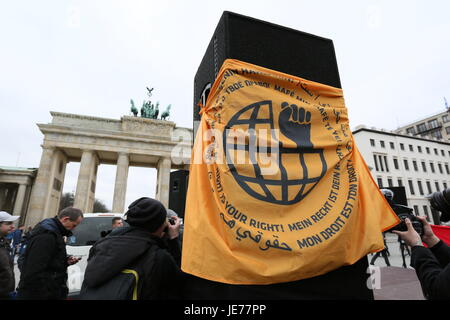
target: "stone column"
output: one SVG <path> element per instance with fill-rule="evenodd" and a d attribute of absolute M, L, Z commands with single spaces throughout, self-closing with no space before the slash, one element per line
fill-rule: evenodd
<path fill-rule="evenodd" d="M 30 181 L 30 184 L 27 184 L 26 187 L 25 198 L 23 206 L 22 211 L 23 212 L 20 219 L 19 220 L 19 225 L 25 225 L 25 223 L 27 218 L 27 214 L 29 206 L 30 199 L 33 183 L 33 181 Z"/>
<path fill-rule="evenodd" d="M 6 190 L 7 190 L 5 186 L 6 185 L 0 185 L 0 210 L 3 210 L 3 207 L 5 203 L 6 199 Z"/>
<path fill-rule="evenodd" d="M 15 202 L 14 207 L 13 214 L 16 215 L 21 216 L 25 202 L 26 191 L 27 189 L 27 185 L 23 184 L 19 184 L 19 186 Z"/>
<path fill-rule="evenodd" d="M 170 176 L 171 164 L 171 158 L 161 158 L 157 165 L 157 178 L 156 199 L 158 200 L 168 209 L 169 201 Z"/>
<path fill-rule="evenodd" d="M 96 178 L 98 163 L 98 158 L 94 150 L 83 150 L 81 160 L 79 173 L 75 195 L 74 203 L 74 207 L 81 209 L 84 213 L 93 211 L 93 206 L 95 194 L 95 188 Z"/>
<path fill-rule="evenodd" d="M 11 184 L 8 184 L 6 201 L 4 206 L 7 211 L 7 212 L 11 213 L 13 211 L 14 205 L 14 200 L 16 197 L 18 186 L 18 185 L 14 183 L 9 183 Z"/>
<path fill-rule="evenodd" d="M 129 155 L 126 153 L 119 153 L 117 163 L 116 176 L 114 194 L 112 212 L 117 213 L 123 213 L 124 211 L 126 194 L 127 186 L 128 173 L 129 169 Z"/>
<path fill-rule="evenodd" d="M 54 155 L 54 159 L 52 169 L 52 173 L 50 183 L 51 184 L 49 201 L 46 207 L 46 218 L 56 216 L 61 209 L 60 207 L 60 201 L 63 189 L 63 185 L 64 183 L 66 166 L 68 161 L 66 154 L 60 150 L 56 150 Z"/>
<path fill-rule="evenodd" d="M 31 193 L 29 207 L 26 220 L 26 225 L 34 227 L 41 219 L 45 213 L 45 208 L 50 188 L 51 171 L 52 167 L 53 158 L 55 150 L 53 147 L 42 146 L 43 150 L 39 167 L 35 182 Z"/>

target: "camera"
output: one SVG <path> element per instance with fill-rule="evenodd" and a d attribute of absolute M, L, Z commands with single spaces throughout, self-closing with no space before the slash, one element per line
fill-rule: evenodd
<path fill-rule="evenodd" d="M 429 195 L 429 200 L 432 207 L 434 209 L 441 212 L 440 220 L 443 222 L 447 222 L 450 221 L 450 188 L 448 188 L 443 191 L 433 192 L 430 197 Z"/>
<path fill-rule="evenodd" d="M 407 228 L 405 220 L 407 218 L 409 218 L 415 231 L 421 236 L 424 234 L 424 231 L 422 223 L 413 213 L 413 209 L 410 208 L 406 206 L 395 204 L 391 204 L 391 207 L 400 219 L 402 221 L 397 225 L 389 230 L 388 231 L 390 232 L 395 230 L 398 231 L 403 231 L 401 232 L 407 231 Z"/>
<path fill-rule="evenodd" d="M 404 219 L 409 218 L 415 231 L 421 236 L 424 234 L 424 229 L 422 223 L 413 213 L 413 209 L 406 206 L 394 203 L 393 199 L 394 195 L 393 191 L 386 189 L 379 190 L 383 193 L 386 199 L 395 213 L 400 218 L 401 222 L 392 228 L 386 231 L 388 232 L 397 231 L 403 232 L 408 230 Z"/>

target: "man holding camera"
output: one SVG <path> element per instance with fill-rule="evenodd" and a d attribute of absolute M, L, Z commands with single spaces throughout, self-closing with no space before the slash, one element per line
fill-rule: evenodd
<path fill-rule="evenodd" d="M 143 300 L 155 300 L 178 299 L 182 298 L 183 280 L 184 276 L 180 268 L 181 260 L 181 252 L 178 239 L 181 221 L 178 217 L 174 217 L 172 222 L 167 219 L 167 210 L 160 201 L 144 197 L 133 202 L 128 208 L 125 221 L 129 224 L 129 227 L 115 229 L 106 237 L 99 241 L 91 248 L 81 292 L 81 299 L 91 300 L 102 299 L 129 299 L 111 295 L 102 288 L 115 281 L 117 275 L 127 270 L 131 270 L 138 274 L 138 286 L 136 292 L 136 299 Z"/>
<path fill-rule="evenodd" d="M 404 240 L 406 244 L 412 248 L 411 257 L 411 265 L 416 271 L 426 298 L 431 299 L 450 299 L 450 247 L 447 245 L 434 234 L 430 225 L 427 221 L 425 217 L 417 217 L 423 225 L 424 232 L 422 238 L 414 228 L 410 219 L 405 219 L 407 231 L 403 232 L 399 231 L 391 231 L 398 235 Z M 428 248 L 424 247 L 423 244 L 424 242 Z"/>

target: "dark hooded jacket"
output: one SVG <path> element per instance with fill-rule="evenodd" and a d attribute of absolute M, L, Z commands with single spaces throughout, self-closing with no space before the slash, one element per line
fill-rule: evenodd
<path fill-rule="evenodd" d="M 123 227 L 115 230 L 91 248 L 85 273 L 83 287 L 97 287 L 105 283 L 124 269 L 136 264 L 146 262 L 145 272 L 143 276 L 141 292 L 139 299 L 144 300 L 177 299 L 181 299 L 184 277 L 180 269 L 181 257 L 181 251 L 177 239 L 167 241 L 152 236 L 150 232 L 144 229 L 136 227 Z M 154 255 L 149 261 L 148 256 L 153 245 Z"/>
<path fill-rule="evenodd" d="M 9 293 L 13 292 L 15 288 L 14 267 L 13 261 L 11 257 L 11 251 L 10 241 L 4 237 L 0 236 L 0 299 L 8 299 Z"/>
<path fill-rule="evenodd" d="M 33 230 L 30 235 L 25 252 L 25 257 L 21 274 L 18 292 L 18 299 L 43 300 L 55 300 L 67 298 L 68 291 L 67 284 L 67 255 L 64 236 L 68 237 L 73 234 L 63 226 L 57 217 L 46 219 L 39 223 Z"/>

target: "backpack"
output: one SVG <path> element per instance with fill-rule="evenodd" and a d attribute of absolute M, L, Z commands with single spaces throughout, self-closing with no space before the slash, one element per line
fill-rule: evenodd
<path fill-rule="evenodd" d="M 25 234 L 22 239 L 20 243 L 20 247 L 17 262 L 18 267 L 20 272 L 23 272 L 23 268 L 26 257 L 26 249 L 32 237 L 40 233 L 41 232 L 36 232 L 36 229 L 32 231 Z"/>
<path fill-rule="evenodd" d="M 48 233 L 52 234 L 56 236 L 54 232 L 41 227 L 36 227 L 30 232 L 25 234 L 22 239 L 20 243 L 20 247 L 17 262 L 18 267 L 20 272 L 21 272 L 22 274 L 24 265 L 27 255 L 27 247 L 31 241 L 34 237 L 41 234 Z M 64 247 L 64 243 L 58 243 L 58 248 Z"/>
<path fill-rule="evenodd" d="M 83 282 L 80 294 L 80 300 L 138 300 L 141 296 L 141 292 L 146 276 L 152 269 L 154 263 L 156 251 L 158 247 L 155 242 L 149 239 L 148 242 L 152 244 L 147 250 L 132 263 L 110 279 L 104 283 L 96 287 L 89 287 Z M 136 239 L 143 240 L 141 238 L 130 236 L 121 236 L 121 238 Z M 105 238 L 98 241 L 96 244 L 108 239 Z"/>

